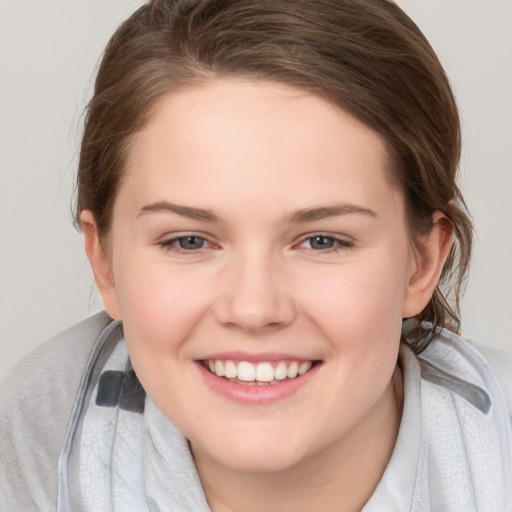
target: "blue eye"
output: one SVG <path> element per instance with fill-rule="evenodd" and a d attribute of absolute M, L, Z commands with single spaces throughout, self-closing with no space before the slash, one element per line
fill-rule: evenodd
<path fill-rule="evenodd" d="M 181 249 L 188 250 L 195 250 L 203 248 L 206 242 L 206 239 L 196 236 L 186 236 L 184 237 L 180 237 L 175 240 L 178 244 Z"/>
<path fill-rule="evenodd" d="M 182 236 L 163 241 L 159 244 L 166 249 L 170 250 L 174 249 L 180 251 L 180 250 L 190 252 L 197 251 L 206 247 L 208 243 L 206 239 L 202 237 L 194 235 L 185 235 L 187 236 Z"/>
<path fill-rule="evenodd" d="M 330 249 L 334 247 L 336 242 L 334 238 L 321 235 L 315 236 L 308 239 L 310 244 L 311 248 L 317 250 L 321 250 Z"/>
<path fill-rule="evenodd" d="M 306 246 L 306 248 L 313 250 L 317 252 L 322 252 L 337 251 L 335 250 L 349 247 L 353 244 L 349 241 L 341 239 L 332 236 L 321 234 L 311 236 L 304 239 L 301 245 Z"/>

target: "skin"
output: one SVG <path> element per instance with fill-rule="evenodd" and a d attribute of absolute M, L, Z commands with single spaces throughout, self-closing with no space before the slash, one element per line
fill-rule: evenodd
<path fill-rule="evenodd" d="M 99 241 L 91 212 L 81 212 L 87 250 L 108 313 L 122 321 L 133 365 L 144 388 L 164 414 L 187 436 L 210 505 L 214 511 L 255 510 L 359 510 L 369 498 L 389 461 L 398 430 L 402 406 L 401 374 L 397 364 L 402 318 L 417 315 L 430 300 L 450 246 L 450 223 L 440 214 L 434 214 L 432 231 L 422 237 L 420 250 L 409 239 L 402 192 L 389 181 L 389 158 L 382 138 L 345 112 L 308 93 L 283 85 L 232 79 L 217 79 L 167 95 L 156 105 L 148 124 L 133 140 L 129 166 L 115 201 L 112 226 L 106 250 Z M 240 404 L 213 392 L 201 377 L 196 361 L 224 351 L 283 353 L 321 362 L 312 378 L 291 396 L 272 404 Z M 194 235 L 201 248 L 180 249 L 180 237 Z M 215 219 L 201 217 L 175 205 L 208 211 Z M 326 236 L 319 248 L 312 236 Z"/>

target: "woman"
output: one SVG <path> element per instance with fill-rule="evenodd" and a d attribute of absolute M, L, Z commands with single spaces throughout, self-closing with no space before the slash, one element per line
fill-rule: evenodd
<path fill-rule="evenodd" d="M 503 357 L 493 365 L 458 335 L 458 295 L 470 259 L 471 227 L 455 178 L 461 146 L 458 113 L 447 79 L 428 42 L 402 11 L 388 1 L 154 1 L 140 9 L 116 31 L 105 52 L 86 119 L 78 173 L 77 221 L 84 231 L 86 250 L 108 314 L 95 317 L 50 342 L 6 379 L 2 392 L 2 449 L 9 472 L 3 494 L 7 509 L 111 510 L 507 510 L 511 508 L 512 438 Z M 453 306 L 445 297 L 448 291 L 456 296 Z M 30 384 L 21 377 L 31 372 Z"/>

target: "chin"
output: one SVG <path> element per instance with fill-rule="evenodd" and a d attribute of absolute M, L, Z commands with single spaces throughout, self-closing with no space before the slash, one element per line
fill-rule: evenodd
<path fill-rule="evenodd" d="M 269 452 L 262 454 L 260 449 L 260 452 L 251 455 L 247 454 L 243 454 L 235 457 L 231 456 L 222 460 L 218 460 L 222 465 L 234 471 L 243 472 L 264 473 L 285 471 L 296 465 L 301 460 L 300 456 L 281 457 Z"/>
<path fill-rule="evenodd" d="M 213 446 L 207 446 L 200 449 L 206 456 L 214 460 L 219 464 L 234 471 L 247 472 L 277 472 L 287 470 L 301 462 L 308 455 L 299 446 L 289 443 L 285 436 L 285 440 L 266 439 L 259 443 L 252 439 L 232 439 L 223 446 L 219 442 Z M 192 442 L 192 448 L 195 454 L 197 449 Z"/>

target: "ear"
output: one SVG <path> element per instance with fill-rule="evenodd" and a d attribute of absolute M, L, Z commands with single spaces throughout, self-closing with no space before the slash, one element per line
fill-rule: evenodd
<path fill-rule="evenodd" d="M 111 266 L 109 258 L 100 240 L 95 219 L 91 211 L 85 210 L 80 213 L 80 221 L 85 237 L 85 250 L 94 274 L 95 280 L 102 297 L 105 309 L 110 316 L 115 319 L 121 319 L 121 314 Z"/>
<path fill-rule="evenodd" d="M 433 225 L 431 229 L 420 241 L 420 246 L 413 249 L 411 268 L 402 314 L 402 318 L 410 318 L 420 313 L 428 304 L 437 285 L 445 262 L 447 258 L 452 244 L 453 224 L 443 213 L 436 211 L 433 216 Z"/>

